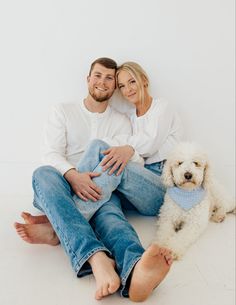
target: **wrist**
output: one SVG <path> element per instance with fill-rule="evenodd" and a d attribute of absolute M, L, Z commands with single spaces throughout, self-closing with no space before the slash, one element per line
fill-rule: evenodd
<path fill-rule="evenodd" d="M 76 172 L 77 174 L 77 170 L 74 168 L 69 169 L 64 175 L 64 178 L 68 181 L 73 177 Z"/>

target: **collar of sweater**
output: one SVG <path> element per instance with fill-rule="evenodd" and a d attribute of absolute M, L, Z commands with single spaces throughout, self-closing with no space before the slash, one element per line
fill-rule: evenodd
<path fill-rule="evenodd" d="M 184 190 L 180 188 L 176 187 L 171 187 L 167 189 L 167 193 L 175 203 L 183 209 L 187 211 L 191 209 L 197 205 L 202 201 L 206 194 L 206 191 L 201 187 L 198 188 L 190 191 L 188 190 Z"/>

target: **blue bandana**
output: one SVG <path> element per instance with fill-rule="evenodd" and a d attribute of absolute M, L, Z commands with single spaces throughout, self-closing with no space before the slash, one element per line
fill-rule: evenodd
<path fill-rule="evenodd" d="M 202 201 L 206 194 L 206 191 L 201 187 L 191 191 L 181 189 L 181 188 L 176 187 L 172 187 L 167 189 L 167 193 L 175 203 L 183 209 L 187 211 L 194 207 Z"/>

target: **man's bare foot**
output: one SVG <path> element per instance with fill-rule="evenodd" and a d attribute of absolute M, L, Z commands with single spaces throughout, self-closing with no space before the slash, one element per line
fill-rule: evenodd
<path fill-rule="evenodd" d="M 120 285 L 120 279 L 115 270 L 115 264 L 114 260 L 110 259 L 104 252 L 96 252 L 88 261 L 92 268 L 93 273 L 95 277 L 97 289 L 95 294 L 95 298 L 96 300 L 100 300 L 104 297 L 106 296 L 114 293 L 119 289 Z"/>
<path fill-rule="evenodd" d="M 152 244 L 143 254 L 141 258 L 135 266 L 133 272 L 131 279 L 131 282 L 129 290 L 129 296 L 130 300 L 137 302 L 141 302 L 147 299 L 147 298 L 152 292 L 154 288 L 160 284 L 167 274 L 169 270 L 172 263 L 171 253 L 172 252 L 164 248 L 160 248 L 157 244 Z"/>
<path fill-rule="evenodd" d="M 36 244 L 46 244 L 54 246 L 58 245 L 60 242 L 57 236 L 50 223 L 36 224 L 25 224 L 17 223 L 18 222 L 14 223 L 14 226 L 19 236 L 25 241 L 29 243 Z"/>
<path fill-rule="evenodd" d="M 25 212 L 23 212 L 22 211 L 21 216 L 24 220 L 26 224 L 36 224 L 49 223 L 49 221 L 46 215 L 34 216 L 29 213 Z"/>

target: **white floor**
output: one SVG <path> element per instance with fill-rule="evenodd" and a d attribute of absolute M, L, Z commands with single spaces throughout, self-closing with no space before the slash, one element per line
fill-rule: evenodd
<path fill-rule="evenodd" d="M 30 245 L 20 240 L 14 230 L 13 222 L 20 219 L 19 215 L 22 210 L 26 210 L 36 213 L 35 209 L 31 207 L 31 196 L 0 195 L 0 213 L 1 217 L 0 244 L 0 305 L 40 305 L 44 304 L 53 305 L 72 305 L 115 304 L 132 304 L 128 299 L 123 299 L 117 294 L 108 297 L 101 301 L 94 300 L 95 282 L 92 275 L 81 279 L 77 279 L 71 268 L 67 258 L 60 246 L 54 247 L 39 245 Z M 175 262 L 170 272 L 165 280 L 144 304 L 153 305 L 235 305 L 235 216 L 229 215 L 223 224 L 210 223 L 207 230 L 197 243 L 192 246 L 182 261 Z M 143 217 L 135 215 L 129 215 L 129 219 L 136 229 L 145 248 L 151 242 L 155 234 L 155 217 Z"/>

